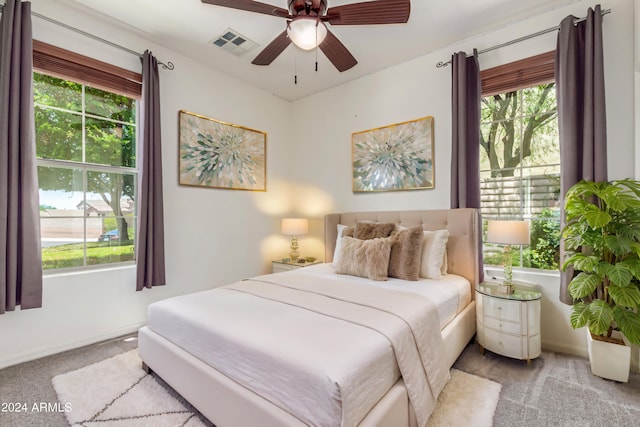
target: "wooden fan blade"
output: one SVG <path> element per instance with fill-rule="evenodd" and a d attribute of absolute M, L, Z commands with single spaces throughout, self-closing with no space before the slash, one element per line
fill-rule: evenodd
<path fill-rule="evenodd" d="M 289 45 L 291 41 L 287 35 L 287 30 L 278 35 L 269 45 L 265 47 L 262 51 L 252 62 L 252 64 L 259 65 L 268 65 L 272 63 Z"/>
<path fill-rule="evenodd" d="M 285 9 L 256 1 L 250 0 L 201 0 L 203 3 L 218 6 L 236 9 L 246 11 L 282 17 L 289 18 L 290 16 L 289 12 Z"/>
<path fill-rule="evenodd" d="M 324 41 L 318 46 L 326 56 L 340 72 L 346 71 L 356 65 L 357 61 L 342 43 L 338 39 L 334 34 L 327 30 L 327 35 Z"/>
<path fill-rule="evenodd" d="M 408 21 L 410 13 L 410 0 L 378 0 L 365 2 L 355 3 L 329 8 L 324 20 L 334 25 L 361 25 L 382 24 L 405 23 Z"/>

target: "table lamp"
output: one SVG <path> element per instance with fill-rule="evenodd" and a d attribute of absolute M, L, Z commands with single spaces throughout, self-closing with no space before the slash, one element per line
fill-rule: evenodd
<path fill-rule="evenodd" d="M 504 284 L 510 294 L 514 291 L 512 275 L 512 245 L 522 245 L 530 243 L 529 223 L 525 221 L 513 221 L 491 220 L 488 223 L 486 239 L 487 243 L 494 243 L 504 245 Z"/>
<path fill-rule="evenodd" d="M 297 236 L 304 235 L 308 234 L 308 220 L 305 218 L 283 218 L 281 226 L 281 234 L 288 235 L 292 236 L 291 244 L 290 248 L 291 248 L 290 256 L 291 262 L 297 262 L 299 257 Z"/>

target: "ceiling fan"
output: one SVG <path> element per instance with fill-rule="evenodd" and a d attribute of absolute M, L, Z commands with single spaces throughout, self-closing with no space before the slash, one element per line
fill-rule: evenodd
<path fill-rule="evenodd" d="M 357 61 L 337 37 L 326 28 L 326 23 L 333 25 L 365 25 L 407 23 L 410 13 L 410 0 L 378 0 L 355 3 L 328 8 L 326 0 L 287 0 L 289 10 L 253 0 L 201 0 L 203 3 L 269 15 L 287 19 L 287 28 L 272 41 L 251 63 L 258 65 L 269 65 L 288 47 L 291 42 L 304 49 L 310 49 L 318 46 L 334 66 L 341 72 L 345 71 L 356 65 Z M 308 43 L 300 39 L 304 32 L 311 37 Z"/>

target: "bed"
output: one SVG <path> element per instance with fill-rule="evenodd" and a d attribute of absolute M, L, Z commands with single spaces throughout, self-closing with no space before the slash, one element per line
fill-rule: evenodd
<path fill-rule="evenodd" d="M 434 405 L 432 401 L 446 383 L 449 369 L 475 333 L 475 305 L 473 288 L 478 284 L 478 212 L 473 209 L 365 212 L 330 214 L 325 217 L 325 264 L 283 273 L 260 276 L 213 290 L 178 297 L 152 304 L 149 308 L 149 323 L 139 331 L 139 352 L 145 366 L 156 373 L 217 426 L 302 426 L 306 425 L 379 426 L 423 426 Z M 421 279 L 416 283 L 393 278 L 375 283 L 366 278 L 336 273 L 334 262 L 338 230 L 366 223 L 392 223 L 405 230 L 420 226 L 425 230 L 447 230 L 446 256 L 447 280 Z M 401 306 L 408 314 L 391 313 L 395 306 Z M 424 369 L 414 369 L 413 359 L 420 361 Z M 435 294 L 442 295 L 441 302 L 431 302 Z M 405 322 L 407 331 L 398 332 Z M 416 294 L 418 287 L 425 296 Z"/>

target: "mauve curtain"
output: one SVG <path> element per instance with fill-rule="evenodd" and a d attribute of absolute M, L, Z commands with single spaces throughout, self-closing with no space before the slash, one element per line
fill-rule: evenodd
<path fill-rule="evenodd" d="M 0 19 L 0 297 L 0 314 L 6 311 L 14 311 L 17 305 L 24 309 L 42 307 L 42 273 L 40 235 L 38 181 L 37 176 L 32 78 L 32 45 L 31 6 L 29 2 L 22 3 L 18 0 L 7 0 Z"/>
<path fill-rule="evenodd" d="M 142 169 L 139 181 L 138 232 L 137 247 L 137 271 L 136 290 L 140 291 L 144 288 L 148 288 L 165 284 L 165 264 L 164 241 L 162 168 L 161 143 L 160 109 L 158 63 L 156 58 L 147 49 L 142 57 L 142 72 L 143 80 L 141 109 L 142 125 L 141 132 L 142 154 Z"/>
<path fill-rule="evenodd" d="M 465 52 L 454 53 L 452 57 L 452 146 L 451 169 L 451 208 L 480 208 L 480 185 L 479 162 L 480 134 L 481 86 L 480 71 L 476 49 L 473 55 L 468 57 Z M 478 232 L 480 281 L 483 279 L 482 238 L 480 226 Z"/>
<path fill-rule="evenodd" d="M 479 66 L 476 51 L 474 55 L 469 57 L 463 52 L 455 53 L 452 58 L 452 148 L 451 171 L 451 208 L 480 208 L 480 182 L 479 167 L 481 86 Z"/>
<path fill-rule="evenodd" d="M 556 55 L 556 77 L 561 165 L 561 201 L 571 186 L 582 180 L 593 181 L 607 181 L 606 124 L 603 49 L 602 38 L 602 17 L 600 5 L 596 5 L 595 10 L 589 8 L 586 19 L 574 25 L 575 16 L 569 16 L 562 20 L 558 35 Z M 561 272 L 560 300 L 568 304 L 573 303 L 568 291 L 568 285 L 573 276 L 573 270 Z M 564 241 L 560 240 L 560 259 L 564 260 Z M 564 227 L 564 206 L 560 214 L 562 221 L 561 226 Z"/>

